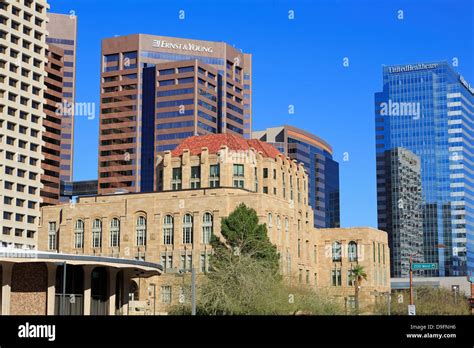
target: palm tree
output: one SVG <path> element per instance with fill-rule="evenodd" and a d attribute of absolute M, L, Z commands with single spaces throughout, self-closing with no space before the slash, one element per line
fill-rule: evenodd
<path fill-rule="evenodd" d="M 350 280 L 354 282 L 355 288 L 355 299 L 356 313 L 359 314 L 359 292 L 360 284 L 361 284 L 363 280 L 367 280 L 367 275 L 365 271 L 363 266 L 359 265 L 356 265 L 356 266 L 352 268 L 350 278 Z"/>

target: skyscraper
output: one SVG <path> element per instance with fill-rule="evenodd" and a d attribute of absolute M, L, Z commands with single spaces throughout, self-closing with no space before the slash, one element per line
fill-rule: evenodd
<path fill-rule="evenodd" d="M 136 34 L 102 40 L 101 101 L 99 148 L 99 193 L 151 191 L 155 182 L 153 169 L 158 153 L 173 149 L 187 137 L 212 133 L 228 133 L 248 137 L 251 133 L 251 55 L 243 53 L 225 43 Z"/>
<path fill-rule="evenodd" d="M 314 227 L 327 228 L 340 227 L 339 175 L 339 164 L 332 157 L 333 151 L 330 145 L 322 139 L 310 133 L 292 126 L 284 125 L 285 126 L 269 128 L 265 130 L 253 132 L 253 138 L 273 144 L 279 151 L 298 162 L 303 163 L 308 173 L 309 187 L 309 204 L 313 207 L 314 215 Z"/>
<path fill-rule="evenodd" d="M 383 153 L 383 162 L 381 154 L 377 167 L 378 217 L 378 225 L 380 229 L 387 231 L 390 245 L 391 277 L 409 277 L 410 265 L 410 259 L 414 262 L 424 262 L 423 243 L 423 228 L 420 159 L 409 150 L 401 148 L 394 148 Z"/>
<path fill-rule="evenodd" d="M 42 148 L 43 160 L 41 161 L 43 172 L 41 176 L 42 190 L 41 188 L 42 205 L 47 205 L 58 204 L 60 200 L 60 183 L 61 143 L 61 135 L 62 115 L 58 111 L 58 104 L 63 103 L 64 67 L 64 50 L 57 46 L 50 44 L 48 45 L 45 82 L 46 89 L 44 95 L 44 99 L 43 109 L 45 113 L 45 118 L 43 121 L 44 130 L 42 136 L 44 143 Z"/>
<path fill-rule="evenodd" d="M 42 156 L 41 148 L 43 144 L 42 135 L 44 114 L 43 109 L 43 94 L 45 90 L 45 67 L 47 63 L 46 27 L 48 3 L 43 0 L 27 0 L 22 2 L 0 1 L 0 142 L 0 226 L 1 230 L 0 241 L 3 246 L 11 245 L 17 248 L 35 248 L 37 239 L 36 232 L 40 212 L 39 207 L 41 200 L 40 196 L 41 184 L 40 179 L 42 172 L 41 164 Z"/>
<path fill-rule="evenodd" d="M 474 147 L 472 138 L 473 134 L 474 106 L 474 88 L 446 62 L 430 63 L 411 64 L 400 66 L 384 66 L 383 71 L 383 91 L 375 94 L 375 107 L 377 170 L 383 166 L 386 151 L 400 147 L 409 150 L 419 157 L 421 174 L 424 258 L 426 262 L 439 264 L 438 271 L 425 271 L 425 275 L 453 276 L 466 274 L 466 268 L 474 269 L 474 208 L 472 204 L 474 183 L 472 175 Z M 379 209 L 379 222 L 393 213 L 388 210 Z M 383 185 L 378 187 L 379 200 L 383 192 L 388 192 L 389 188 Z"/>
<path fill-rule="evenodd" d="M 68 111 L 61 114 L 61 143 L 60 166 L 60 180 L 67 181 L 72 181 L 73 175 L 73 158 L 74 136 L 74 124 L 76 73 L 77 32 L 77 17 L 73 14 L 64 14 L 48 13 L 48 21 L 47 26 L 48 36 L 46 40 L 47 44 L 53 44 L 64 50 L 64 71 L 63 94 L 63 105 L 68 107 L 63 109 Z"/>

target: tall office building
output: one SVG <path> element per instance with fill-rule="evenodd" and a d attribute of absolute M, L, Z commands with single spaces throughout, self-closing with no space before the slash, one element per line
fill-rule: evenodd
<path fill-rule="evenodd" d="M 425 275 L 455 276 L 466 274 L 466 267 L 474 270 L 474 208 L 472 204 L 474 183 L 472 173 L 474 148 L 473 144 L 474 96 L 474 88 L 446 62 L 437 62 L 398 66 L 387 66 L 383 68 L 383 91 L 375 94 L 376 143 L 377 168 L 383 166 L 386 151 L 399 147 L 409 150 L 420 158 L 421 172 L 424 258 L 426 262 L 439 264 L 438 271 L 425 271 Z M 390 211 L 378 210 L 379 219 L 391 215 Z"/>
<path fill-rule="evenodd" d="M 339 172 L 339 164 L 332 157 L 333 151 L 330 145 L 322 139 L 310 133 L 292 126 L 284 125 L 285 126 L 269 128 L 265 130 L 253 132 L 253 138 L 273 144 L 280 152 L 293 159 L 304 164 L 309 176 L 309 204 L 313 207 L 314 215 L 314 226 L 321 228 L 331 228 L 340 227 Z"/>
<path fill-rule="evenodd" d="M 0 241 L 3 246 L 11 245 L 17 248 L 35 248 L 37 238 L 36 233 L 40 212 L 39 207 L 41 200 L 40 195 L 41 185 L 40 178 L 42 173 L 41 162 L 43 157 L 41 152 L 43 121 L 45 117 L 43 110 L 43 94 L 45 90 L 45 68 L 47 61 L 46 53 L 47 47 L 46 40 L 47 2 L 43 0 L 2 1 L 0 3 L 0 167 L 0 226 L 1 230 Z"/>
<path fill-rule="evenodd" d="M 250 137 L 251 131 L 251 55 L 243 53 L 225 43 L 136 34 L 102 40 L 101 96 L 98 193 L 123 192 L 139 192 L 153 190 L 155 181 L 153 169 L 158 155 L 164 151 L 173 149 L 187 137 L 212 133 L 227 133 Z"/>
<path fill-rule="evenodd" d="M 65 15 L 65 14 L 48 13 L 48 21 L 47 26 L 48 36 L 46 40 L 47 44 L 53 44 L 64 50 L 64 71 L 63 94 L 63 105 L 61 119 L 61 143 L 60 166 L 60 180 L 67 181 L 72 181 L 73 177 L 73 161 L 74 131 L 75 93 L 77 38 L 77 17 L 72 14 Z"/>
<path fill-rule="evenodd" d="M 387 231 L 390 245 L 391 277 L 405 277 L 409 276 L 411 258 L 413 262 L 424 262 L 423 241 L 422 201 L 421 186 L 421 170 L 419 158 L 410 151 L 402 148 L 396 148 L 386 151 L 383 155 L 384 162 L 379 161 L 377 168 L 378 216 L 378 225 L 380 229 Z"/>
<path fill-rule="evenodd" d="M 44 101 L 43 108 L 45 115 L 43 122 L 44 130 L 42 136 L 44 143 L 42 150 L 43 156 L 42 165 L 43 173 L 41 176 L 42 190 L 41 188 L 42 205 L 51 205 L 58 204 L 60 200 L 60 184 L 61 134 L 62 116 L 58 111 L 58 104 L 63 103 L 64 63 L 64 50 L 52 44 L 48 45 L 45 83 L 46 89 L 44 93 Z"/>

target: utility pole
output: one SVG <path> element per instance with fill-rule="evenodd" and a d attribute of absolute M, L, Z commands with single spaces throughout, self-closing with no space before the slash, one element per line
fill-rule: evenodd
<path fill-rule="evenodd" d="M 191 295 L 192 299 L 192 315 L 195 316 L 196 314 L 196 274 L 194 266 L 191 271 L 192 293 Z"/>
<path fill-rule="evenodd" d="M 471 294 L 471 298 L 469 299 L 469 303 L 471 307 L 471 315 L 474 315 L 474 277 L 472 274 L 472 272 L 470 272 L 468 276 L 467 274 L 467 279 L 470 284 Z"/>
<path fill-rule="evenodd" d="M 388 314 L 390 317 L 391 313 L 391 293 L 389 292 L 387 293 L 388 309 Z"/>
<path fill-rule="evenodd" d="M 409 261 L 410 269 L 410 305 L 413 305 L 413 278 L 412 261 L 412 256 L 410 256 L 410 263 Z"/>
<path fill-rule="evenodd" d="M 63 264 L 63 275 L 62 298 L 62 307 L 61 314 L 64 315 L 66 314 L 66 307 L 65 309 L 66 303 L 66 278 L 67 272 L 66 261 L 64 261 Z"/>

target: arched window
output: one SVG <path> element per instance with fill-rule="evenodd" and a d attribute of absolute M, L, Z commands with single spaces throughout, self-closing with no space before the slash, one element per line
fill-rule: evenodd
<path fill-rule="evenodd" d="M 348 246 L 348 257 L 350 262 L 354 262 L 357 261 L 357 243 L 353 241 L 351 241 Z"/>
<path fill-rule="evenodd" d="M 272 214 L 270 213 L 268 213 L 268 219 L 267 217 L 268 221 L 268 227 L 271 228 L 272 226 Z"/>
<path fill-rule="evenodd" d="M 186 214 L 183 218 L 183 243 L 186 244 L 191 244 L 193 241 L 193 219 L 191 215 L 190 214 Z"/>
<path fill-rule="evenodd" d="M 163 232 L 163 242 L 165 245 L 169 245 L 173 244 L 174 234 L 174 229 L 173 218 L 171 215 L 167 215 L 164 217 Z"/>
<path fill-rule="evenodd" d="M 288 234 L 289 230 L 289 222 L 288 218 L 285 218 L 285 230 Z"/>
<path fill-rule="evenodd" d="M 281 220 L 280 216 L 277 216 L 277 228 L 280 229 L 281 229 L 282 225 L 281 227 Z"/>
<path fill-rule="evenodd" d="M 92 247 L 95 248 L 100 248 L 102 245 L 102 223 L 100 219 L 96 219 L 93 221 L 92 228 Z"/>
<path fill-rule="evenodd" d="M 137 218 L 136 227 L 136 242 L 137 246 L 145 246 L 146 244 L 146 219 L 144 216 L 140 216 Z"/>
<path fill-rule="evenodd" d="M 118 218 L 114 218 L 111 220 L 110 229 L 110 247 L 119 247 L 120 241 L 120 221 Z"/>
<path fill-rule="evenodd" d="M 209 244 L 211 240 L 211 238 L 213 231 L 213 217 L 211 213 L 206 213 L 203 215 L 202 236 L 203 240 L 203 244 Z"/>
<path fill-rule="evenodd" d="M 332 248 L 332 255 L 333 261 L 341 261 L 341 243 L 337 241 L 333 243 Z"/>
<path fill-rule="evenodd" d="M 79 219 L 80 220 L 76 220 L 74 228 L 74 248 L 78 249 L 82 249 L 84 246 L 84 221 Z"/>

